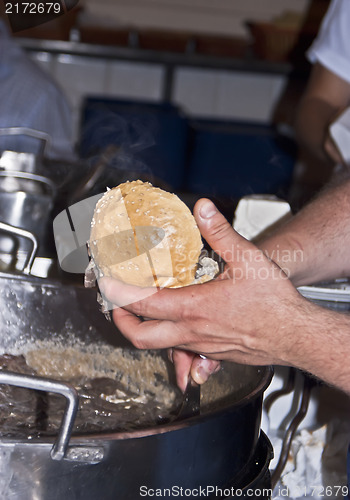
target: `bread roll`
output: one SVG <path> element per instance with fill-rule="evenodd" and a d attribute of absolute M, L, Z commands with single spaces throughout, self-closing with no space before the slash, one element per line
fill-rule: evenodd
<path fill-rule="evenodd" d="M 202 247 L 202 239 L 195 220 L 187 206 L 175 195 L 138 180 L 124 183 L 106 192 L 97 203 L 92 221 L 89 246 L 92 258 L 101 275 L 114 277 L 127 283 L 143 287 L 149 286 L 164 287 L 179 287 L 191 284 L 195 281 L 195 275 Z"/>

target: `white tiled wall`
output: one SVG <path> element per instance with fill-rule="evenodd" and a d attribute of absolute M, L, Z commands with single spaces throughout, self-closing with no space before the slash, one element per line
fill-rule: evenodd
<path fill-rule="evenodd" d="M 176 74 L 174 94 L 174 101 L 180 105 L 188 113 L 195 116 L 242 120 L 247 121 L 268 122 L 272 116 L 274 106 L 286 84 L 285 76 L 278 75 L 250 73 L 244 72 L 214 71 L 202 70 L 180 69 Z"/>
<path fill-rule="evenodd" d="M 161 100 L 162 87 L 162 83 L 164 75 L 164 69 L 160 66 L 152 64 L 131 63 L 125 62 L 110 62 L 107 66 L 107 71 L 104 91 L 106 95 L 111 96 L 139 99 L 145 99 L 155 101 Z"/>
<path fill-rule="evenodd" d="M 66 90 L 71 102 L 75 105 L 80 104 L 80 100 L 83 95 L 90 94 L 95 94 L 103 91 L 105 85 L 107 65 L 105 59 L 89 58 L 67 55 L 60 55 L 55 59 L 54 70 L 54 75 L 61 86 Z"/>
<path fill-rule="evenodd" d="M 281 75 L 228 71 L 179 68 L 175 73 L 174 80 L 173 101 L 188 114 L 195 117 L 208 117 L 261 122 L 268 122 L 272 115 L 274 107 L 286 84 L 285 77 Z M 147 100 L 157 102 L 162 100 L 164 70 L 160 65 L 152 64 L 121 62 L 87 57 L 64 55 L 54 56 L 39 52 L 32 56 L 44 69 L 48 71 L 63 89 L 71 102 L 73 113 L 73 118 L 76 134 L 78 133 L 82 99 L 88 95 Z"/>
<path fill-rule="evenodd" d="M 85 95 L 99 95 L 103 90 L 105 85 L 106 67 L 106 61 L 97 59 L 79 57 L 68 55 L 59 55 L 55 60 L 53 67 L 53 75 L 64 90 L 71 103 L 73 111 L 73 124 L 76 136 L 78 134 L 80 119 L 80 113 L 82 100 Z"/>
<path fill-rule="evenodd" d="M 101 96 L 134 99 L 142 99 L 156 102 L 161 100 L 164 71 L 163 67 L 153 64 L 147 64 L 127 62 L 120 62 L 89 57 L 62 55 L 57 56 L 42 52 L 32 53 L 32 59 L 51 75 L 64 91 L 72 107 L 73 121 L 75 134 L 78 138 L 82 101 L 87 96 Z"/>

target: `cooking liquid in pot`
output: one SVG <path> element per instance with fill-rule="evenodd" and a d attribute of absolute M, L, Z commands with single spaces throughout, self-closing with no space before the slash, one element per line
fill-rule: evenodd
<path fill-rule="evenodd" d="M 134 430 L 164 422 L 177 412 L 182 398 L 180 391 L 173 385 L 169 383 L 167 364 L 159 353 L 147 351 L 140 351 L 96 345 L 73 345 L 66 348 L 49 341 L 38 342 L 21 355 L 13 355 L 5 354 L 0 357 L 0 370 L 43 376 L 71 383 L 79 392 L 79 408 L 74 427 L 74 433 L 81 433 Z M 62 396 L 5 385 L 0 385 L 0 435 L 9 436 L 21 434 L 26 437 L 55 434 L 59 429 L 66 401 Z"/>

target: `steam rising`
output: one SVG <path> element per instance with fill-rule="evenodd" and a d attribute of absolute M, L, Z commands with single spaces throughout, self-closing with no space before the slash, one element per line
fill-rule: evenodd
<path fill-rule="evenodd" d="M 98 107 L 94 113 L 94 117 L 88 120 L 82 134 L 81 150 L 83 155 L 88 157 L 88 163 L 95 164 L 102 161 L 106 166 L 102 178 L 104 185 L 98 184 L 96 192 L 107 187 L 112 187 L 128 180 L 142 179 L 154 183 L 154 176 L 144 159 L 145 153 L 156 145 L 154 137 L 158 125 L 154 117 L 147 115 L 143 117 L 130 115 L 127 119 L 111 110 Z"/>

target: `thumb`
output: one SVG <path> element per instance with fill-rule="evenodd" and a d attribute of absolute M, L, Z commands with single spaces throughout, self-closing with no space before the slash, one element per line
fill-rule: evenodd
<path fill-rule="evenodd" d="M 228 264 L 232 263 L 243 262 L 248 256 L 250 251 L 256 251 L 256 247 L 237 233 L 226 219 L 217 209 L 213 202 L 207 199 L 200 199 L 196 204 L 194 208 L 194 215 L 201 233 L 204 238 L 213 250 Z"/>

